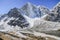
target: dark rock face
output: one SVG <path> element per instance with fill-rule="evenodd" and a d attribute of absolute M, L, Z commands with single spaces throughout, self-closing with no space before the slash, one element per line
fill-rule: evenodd
<path fill-rule="evenodd" d="M 21 16 L 21 12 L 16 8 L 12 9 L 11 9 L 7 15 L 10 17 L 14 17 L 16 19 L 12 20 L 11 20 L 7 23 L 12 26 L 16 26 L 16 25 L 22 28 L 24 27 L 28 27 L 29 25 L 29 24 L 23 16 L 22 14 Z"/>
<path fill-rule="evenodd" d="M 22 15 L 20 14 L 22 13 L 20 13 L 18 8 L 14 8 L 10 10 L 7 15 L 10 17 L 12 17 L 16 18 Z"/>
<path fill-rule="evenodd" d="M 11 9 L 8 13 L 1 16 L 0 19 L 4 21 L 5 22 L 9 20 L 10 19 L 11 19 L 7 24 L 11 26 L 16 26 L 17 24 L 17 26 L 22 28 L 30 26 L 29 25 L 29 24 L 25 18 L 22 14 L 23 11 L 21 11 L 17 8 L 12 8 L 14 9 Z M 13 19 L 10 18 L 14 17 L 13 18 Z M 7 18 L 6 19 L 6 17 L 7 17 Z"/>
<path fill-rule="evenodd" d="M 28 27 L 29 25 L 29 23 L 25 20 L 24 19 L 20 20 L 22 18 L 17 19 L 19 20 L 13 19 L 15 20 L 9 20 L 11 21 L 7 23 L 12 26 L 16 26 L 16 25 L 22 28 L 24 27 Z"/>
<path fill-rule="evenodd" d="M 60 22 L 60 3 L 58 4 L 54 7 L 52 11 L 51 10 L 49 16 L 48 21 Z"/>

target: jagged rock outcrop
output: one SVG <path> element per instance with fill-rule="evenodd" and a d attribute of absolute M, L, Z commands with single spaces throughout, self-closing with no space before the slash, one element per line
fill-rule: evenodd
<path fill-rule="evenodd" d="M 51 10 L 49 15 L 47 19 L 49 21 L 60 22 L 60 2 L 55 6 L 54 6 L 52 10 Z"/>
<path fill-rule="evenodd" d="M 24 27 L 28 27 L 29 25 L 29 24 L 22 14 L 21 11 L 20 12 L 18 8 L 14 8 L 12 9 L 8 12 L 9 13 L 1 16 L 1 20 L 0 23 L 3 23 L 1 24 L 0 25 L 4 25 L 4 22 L 6 27 L 7 25 L 11 27 L 12 26 L 18 26 L 22 28 Z"/>

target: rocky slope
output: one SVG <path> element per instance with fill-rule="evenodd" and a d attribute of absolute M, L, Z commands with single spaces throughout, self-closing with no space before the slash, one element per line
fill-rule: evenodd
<path fill-rule="evenodd" d="M 50 13 L 48 18 L 47 19 L 47 20 L 56 22 L 60 22 L 60 2 L 55 6 L 54 6 Z"/>
<path fill-rule="evenodd" d="M 19 9 L 19 8 L 14 8 L 10 10 L 7 14 L 5 14 L 0 17 L 0 40 L 60 40 L 60 37 L 56 35 L 56 32 L 55 31 L 58 31 L 58 34 L 60 33 L 58 30 L 60 29 L 59 17 L 60 18 L 59 13 L 60 13 L 59 11 L 60 10 L 59 7 L 60 7 L 60 3 L 57 4 L 58 5 L 53 8 L 53 10 L 49 11 L 50 10 L 43 6 L 37 6 L 30 3 L 28 3 L 21 8 Z M 52 32 L 52 31 L 54 31 Z M 53 33 L 54 32 L 54 33 Z M 53 35 L 52 35 L 53 34 Z M 55 36 L 54 36 L 55 35 Z"/>

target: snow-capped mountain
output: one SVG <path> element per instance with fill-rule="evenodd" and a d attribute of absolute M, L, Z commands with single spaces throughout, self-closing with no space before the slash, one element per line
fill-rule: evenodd
<path fill-rule="evenodd" d="M 8 13 L 1 16 L 0 18 L 0 32 L 3 33 L 2 35 L 0 34 L 1 36 L 4 35 L 6 37 L 6 35 L 10 35 L 8 37 L 11 37 L 11 39 L 14 39 L 15 40 L 16 38 L 18 38 L 18 40 L 22 39 L 21 40 L 30 40 L 30 39 L 35 40 L 36 39 L 36 40 L 40 40 L 41 39 L 41 40 L 55 40 L 56 39 L 56 40 L 60 40 L 60 37 L 56 37 L 56 36 L 49 35 L 49 33 L 55 35 L 56 34 L 58 36 L 58 35 L 60 36 L 59 34 L 60 34 L 60 32 L 56 30 L 60 30 L 60 23 L 59 22 L 60 22 L 60 3 L 57 4 L 51 11 L 50 10 L 43 6 L 37 6 L 30 3 L 29 3 L 26 4 L 22 7 L 21 8 L 14 8 L 10 10 Z M 57 23 L 56 21 L 58 21 Z M 52 22 L 55 21 L 55 22 Z M 4 38 L 4 37 L 1 37 Z M 52 31 L 54 31 L 52 32 Z M 58 32 L 56 33 L 56 32 Z M 47 33 L 45 34 L 45 33 Z M 57 34 L 58 33 L 58 35 Z M 41 37 L 43 37 L 41 38 Z M 2 39 L 0 38 L 0 39 Z M 56 31 L 56 32 L 55 32 Z M 42 33 L 41 32 L 42 32 Z M 6 34 L 6 35 L 5 35 Z M 14 38 L 15 38 L 15 39 Z"/>
<path fill-rule="evenodd" d="M 11 28 L 14 28 L 14 27 L 25 28 L 25 27 L 30 27 L 30 28 L 33 27 L 34 24 L 34 20 L 35 18 L 39 18 L 39 19 L 50 11 L 48 9 L 42 6 L 37 6 L 30 3 L 26 3 L 24 6 L 19 9 L 19 8 L 14 8 L 12 9 L 7 14 L 5 14 L 0 17 L 0 25 L 3 30 L 3 27 L 10 28 L 11 27 Z M 2 26 L 4 26 L 2 27 Z M 43 19 L 43 18 L 42 19 Z"/>
<path fill-rule="evenodd" d="M 14 8 L 12 9 L 6 14 L 2 15 L 0 19 L 1 19 L 0 22 L 0 30 L 2 28 L 3 31 L 6 27 L 8 31 L 10 28 L 10 27 L 13 28 L 17 27 L 16 28 L 18 27 L 21 28 L 25 27 L 24 28 L 29 26 L 29 24 L 27 20 L 26 20 L 22 14 L 21 10 L 20 12 L 18 8 Z"/>
<path fill-rule="evenodd" d="M 50 12 L 48 19 L 50 21 L 60 22 L 60 2 L 55 6 L 54 6 L 52 10 Z"/>
<path fill-rule="evenodd" d="M 28 3 L 24 5 L 21 9 L 22 10 L 26 13 L 24 14 L 27 15 L 27 16 L 32 18 L 39 17 L 40 17 L 48 13 L 49 11 L 50 10 L 43 6 L 37 6 L 32 4 L 28 2 Z"/>

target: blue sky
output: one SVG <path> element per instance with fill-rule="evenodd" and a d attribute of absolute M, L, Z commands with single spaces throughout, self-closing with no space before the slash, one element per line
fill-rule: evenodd
<path fill-rule="evenodd" d="M 25 4 L 28 2 L 29 2 L 36 5 L 43 5 L 50 9 L 52 9 L 54 5 L 55 6 L 60 0 L 0 0 L 0 14 L 2 14 L 6 13 L 11 9 L 15 7 L 20 8 Z"/>

